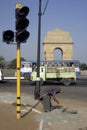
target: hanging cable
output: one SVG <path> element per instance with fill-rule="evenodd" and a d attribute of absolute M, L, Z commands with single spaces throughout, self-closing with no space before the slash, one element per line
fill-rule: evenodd
<path fill-rule="evenodd" d="M 42 15 L 44 15 L 45 12 L 47 8 L 49 1 L 50 0 L 47 0 L 46 3 L 46 4 L 43 11 Z"/>

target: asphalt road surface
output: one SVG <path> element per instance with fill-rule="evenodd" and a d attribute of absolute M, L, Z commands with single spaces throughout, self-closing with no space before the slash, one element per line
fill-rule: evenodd
<path fill-rule="evenodd" d="M 48 87 L 52 87 L 56 86 L 57 87 L 61 87 L 61 91 L 62 89 L 60 96 L 59 94 L 60 98 L 62 96 L 64 98 L 68 98 L 80 100 L 87 101 L 87 79 L 86 78 L 82 78 L 78 79 L 76 84 L 75 85 L 65 86 L 61 84 L 49 83 L 42 86 L 48 88 Z M 16 85 L 17 87 L 16 82 L 16 80 L 5 80 L 4 82 L 0 82 L 0 92 L 8 92 L 12 93 L 12 92 L 16 93 Z M 21 93 L 28 94 L 30 94 L 34 95 L 35 84 L 30 85 L 32 84 L 28 83 L 30 82 L 26 80 L 21 80 Z"/>

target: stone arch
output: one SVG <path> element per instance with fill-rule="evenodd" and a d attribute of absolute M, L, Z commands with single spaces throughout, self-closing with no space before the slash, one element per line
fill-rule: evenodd
<path fill-rule="evenodd" d="M 62 52 L 63 52 L 62 55 L 62 60 L 72 60 L 73 58 L 73 47 L 72 49 L 73 44 L 72 39 L 69 33 L 70 32 L 64 32 L 63 30 L 57 29 L 55 30 L 54 30 L 50 32 L 48 32 L 46 37 L 45 38 L 43 43 L 44 47 L 44 59 L 47 60 L 54 60 L 53 53 L 54 49 L 57 48 L 61 48 Z"/>
<path fill-rule="evenodd" d="M 53 55 L 54 61 L 56 59 L 57 60 L 62 60 L 63 58 L 62 59 L 63 55 L 63 50 L 60 48 L 58 47 L 53 50 Z M 59 52 L 60 52 L 60 56 L 58 57 Z M 55 54 L 55 50 L 56 52 L 58 54 Z M 58 58 L 59 58 L 60 59 L 58 59 Z"/>

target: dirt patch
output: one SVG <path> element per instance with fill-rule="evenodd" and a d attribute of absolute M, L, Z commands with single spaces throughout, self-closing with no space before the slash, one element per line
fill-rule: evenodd
<path fill-rule="evenodd" d="M 3 130 L 20 130 L 18 129 L 27 130 L 42 130 L 43 127 L 43 130 L 76 130 L 87 130 L 87 104 L 86 102 L 82 102 L 75 100 L 63 99 L 62 97 L 61 102 L 61 104 L 65 107 L 67 108 L 63 113 L 62 108 L 54 109 L 53 111 L 46 113 L 43 112 L 43 108 L 41 103 L 34 109 L 39 111 L 40 112 L 34 111 L 32 111 L 29 113 L 24 117 L 18 120 L 16 117 L 16 106 L 12 104 L 0 103 L 0 129 Z M 67 110 L 74 110 L 78 112 L 73 114 L 72 113 L 68 113 Z M 24 109 L 26 109 L 26 107 L 22 107 L 22 111 Z M 52 103 L 55 105 L 57 105 L 54 102 Z"/>
<path fill-rule="evenodd" d="M 63 107 L 56 109 L 53 110 L 53 111 L 46 113 L 39 114 L 35 115 L 35 119 L 38 121 L 44 120 L 43 121 L 43 126 L 44 130 L 52 130 L 50 129 L 59 130 L 57 129 L 62 130 L 87 130 L 87 104 L 84 102 L 80 102 L 76 100 L 62 99 L 61 98 L 61 102 L 63 106 Z M 63 112 L 63 110 L 65 107 L 66 109 Z"/>
<path fill-rule="evenodd" d="M 38 124 L 33 118 L 35 115 L 35 113 L 34 112 L 28 113 L 30 114 L 25 117 L 20 119 L 17 119 L 16 116 L 16 107 L 13 105 L 12 104 L 0 103 L 0 130 L 30 130 L 28 129 L 33 130 L 38 130 L 39 125 L 38 127 L 39 122 Z"/>

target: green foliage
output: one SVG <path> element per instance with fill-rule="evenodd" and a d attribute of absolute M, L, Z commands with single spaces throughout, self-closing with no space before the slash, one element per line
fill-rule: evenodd
<path fill-rule="evenodd" d="M 8 66 L 8 68 L 12 69 L 16 69 L 16 59 L 13 59 Z"/>
<path fill-rule="evenodd" d="M 14 59 L 9 62 L 6 62 L 3 56 L 0 56 L 0 68 L 7 69 L 16 69 L 16 63 L 17 65 L 16 61 L 18 60 Z M 22 56 L 20 59 L 21 63 L 22 61 L 26 61 Z"/>
<path fill-rule="evenodd" d="M 12 69 L 16 69 L 17 61 L 16 59 L 12 59 L 14 60 L 10 61 L 10 63 L 9 63 L 7 68 Z M 20 59 L 20 63 L 22 61 L 26 61 L 22 56 Z"/>
<path fill-rule="evenodd" d="M 87 64 L 86 63 L 82 63 L 80 66 L 80 69 L 83 70 L 87 70 Z"/>
<path fill-rule="evenodd" d="M 0 68 L 5 68 L 6 62 L 3 56 L 0 56 Z"/>

